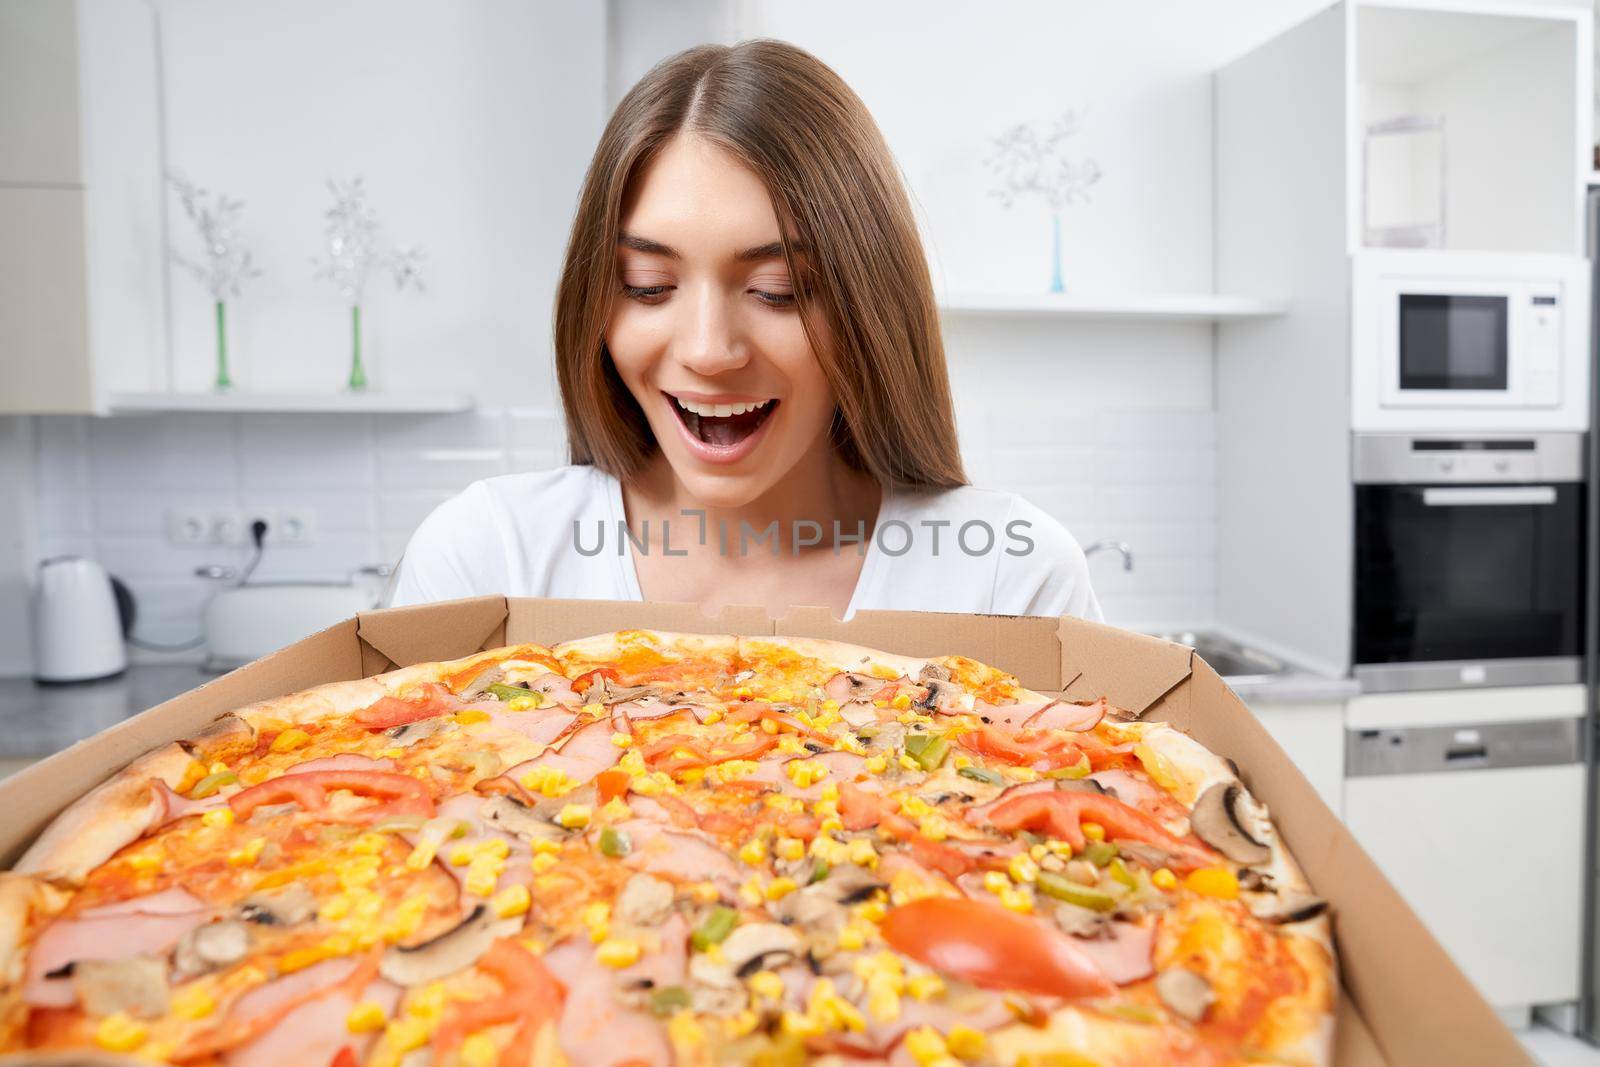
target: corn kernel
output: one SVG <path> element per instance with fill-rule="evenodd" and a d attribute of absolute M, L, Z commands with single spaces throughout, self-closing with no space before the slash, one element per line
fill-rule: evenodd
<path fill-rule="evenodd" d="M 912 706 L 912 700 L 908 694 L 901 693 L 894 696 L 890 702 L 891 706 L 897 710 L 904 711 L 908 709 Z"/>
<path fill-rule="evenodd" d="M 426 1044 L 434 1027 L 427 1019 L 411 1017 L 393 1019 L 385 1029 L 384 1037 L 387 1044 L 397 1052 L 408 1052 Z"/>
<path fill-rule="evenodd" d="M 613 732 L 611 736 L 611 741 L 613 745 L 620 749 L 628 749 L 633 743 L 633 739 L 631 735 L 621 732 Z"/>
<path fill-rule="evenodd" d="M 849 842 L 847 846 L 847 857 L 850 862 L 862 867 L 875 868 L 878 862 L 878 853 L 871 841 L 865 838 L 858 838 Z"/>
<path fill-rule="evenodd" d="M 891 1022 L 898 1018 L 901 1012 L 900 994 L 891 984 L 879 982 L 870 982 L 867 1003 L 868 1013 L 878 1022 Z"/>
<path fill-rule="evenodd" d="M 973 766 L 974 762 L 971 757 L 964 754 L 958 753 L 953 757 L 952 766 L 957 770 L 964 768 Z"/>
<path fill-rule="evenodd" d="M 490 721 L 489 713 L 481 709 L 468 708 L 461 711 L 452 716 L 453 721 L 459 725 L 470 725 Z"/>
<path fill-rule="evenodd" d="M 907 816 L 911 818 L 923 818 L 933 813 L 934 809 L 928 804 L 915 795 L 905 795 L 900 802 L 900 810 Z"/>
<path fill-rule="evenodd" d="M 861 927 L 855 923 L 851 923 L 842 928 L 838 936 L 838 948 L 847 951 L 857 951 L 863 948 L 865 944 L 865 936 Z"/>
<path fill-rule="evenodd" d="M 637 962 L 641 954 L 641 947 L 638 942 L 630 939 L 613 938 L 602 941 L 596 950 L 596 959 L 603 965 L 617 969 L 627 967 Z"/>
<path fill-rule="evenodd" d="M 306 731 L 296 728 L 292 728 L 282 732 L 275 737 L 269 746 L 269 750 L 273 752 L 287 752 L 304 746 L 310 740 L 310 736 Z"/>
<path fill-rule="evenodd" d="M 217 1005 L 214 995 L 209 989 L 197 984 L 182 986 L 172 994 L 169 1004 L 169 1010 L 177 1017 L 188 1020 L 196 1020 L 207 1016 L 214 1012 Z"/>
<path fill-rule="evenodd" d="M 920 1067 L 929 1067 L 950 1054 L 945 1041 L 933 1027 L 925 1025 L 906 1033 L 903 1045 Z"/>
<path fill-rule="evenodd" d="M 774 972 L 770 970 L 760 970 L 750 977 L 748 984 L 750 992 L 755 996 L 772 1001 L 778 1001 L 784 996 L 785 988 L 781 978 Z"/>
<path fill-rule="evenodd" d="M 129 864 L 135 871 L 148 871 L 156 869 L 162 866 L 163 861 L 161 857 L 151 852 L 142 852 L 129 857 Z"/>
<path fill-rule="evenodd" d="M 740 901 L 750 907 L 758 907 L 765 901 L 765 895 L 760 876 L 752 876 L 739 887 L 738 894 Z"/>
<path fill-rule="evenodd" d="M 1229 870 L 1219 867 L 1199 869 L 1188 874 L 1184 881 L 1185 886 L 1192 891 L 1203 896 L 1232 900 L 1238 897 L 1240 888 L 1237 877 Z"/>
<path fill-rule="evenodd" d="M 908 770 L 919 771 L 922 769 L 915 759 L 908 755 L 903 754 L 898 758 L 898 762 L 901 767 Z"/>
<path fill-rule="evenodd" d="M 458 1060 L 462 1067 L 493 1067 L 500 1055 L 494 1043 L 486 1034 L 477 1033 L 469 1036 L 462 1042 L 458 1054 Z"/>
<path fill-rule="evenodd" d="M 767 858 L 767 849 L 765 843 L 760 837 L 753 838 L 740 848 L 738 855 L 741 861 L 748 865 L 754 866 L 763 864 Z"/>
<path fill-rule="evenodd" d="M 582 829 L 589 824 L 591 817 L 591 806 L 581 804 L 568 804 L 562 808 L 556 819 L 558 824 L 568 829 Z"/>
<path fill-rule="evenodd" d="M 1073 854 L 1073 850 L 1070 844 L 1064 840 L 1056 839 L 1051 839 L 1046 842 L 1046 846 L 1052 855 L 1064 859 L 1070 859 Z"/>
<path fill-rule="evenodd" d="M 729 1017 L 724 1020 L 724 1032 L 731 1040 L 751 1034 L 759 1024 L 760 1018 L 756 1011 L 745 1009 Z"/>
<path fill-rule="evenodd" d="M 796 1037 L 808 1037 L 818 1035 L 824 1031 L 821 1023 L 802 1013 L 789 1010 L 782 1013 L 780 1023 L 781 1031 L 786 1035 Z"/>
<path fill-rule="evenodd" d="M 1158 888 L 1169 891 L 1176 887 L 1177 881 L 1175 874 L 1168 868 L 1163 867 L 1158 869 L 1151 874 L 1151 882 Z"/>
<path fill-rule="evenodd" d="M 796 861 L 802 859 L 805 853 L 805 843 L 797 838 L 783 836 L 778 838 L 773 847 L 773 851 L 779 858 L 790 861 Z"/>
<path fill-rule="evenodd" d="M 546 874 L 557 865 L 558 861 L 555 855 L 547 852 L 542 852 L 532 857 L 531 868 L 534 874 L 539 875 Z"/>
<path fill-rule="evenodd" d="M 1039 869 L 1037 862 L 1028 855 L 1020 853 L 1011 858 L 1008 864 L 1008 870 L 1012 879 L 1019 883 L 1031 883 L 1037 880 Z"/>
<path fill-rule="evenodd" d="M 770 735 L 777 735 L 779 731 L 778 723 L 771 719 L 762 719 L 760 723 L 761 730 Z"/>
<path fill-rule="evenodd" d="M 348 1031 L 355 1033 L 364 1033 L 373 1032 L 384 1028 L 388 1021 L 387 1014 L 379 1003 L 369 1000 L 356 1004 L 347 1014 L 345 1022 Z"/>
<path fill-rule="evenodd" d="M 677 1054 L 677 1062 L 692 1062 L 695 1058 L 690 1054 L 695 1050 L 702 1048 L 706 1042 L 706 1035 L 703 1027 L 691 1011 L 683 1010 L 675 1013 L 668 1023 L 668 1036 Z"/>
<path fill-rule="evenodd" d="M 525 885 L 513 884 L 496 893 L 491 902 L 495 914 L 500 918 L 509 918 L 521 915 L 527 912 L 531 904 L 531 894 Z"/>
<path fill-rule="evenodd" d="M 950 1053 L 960 1058 L 970 1060 L 982 1056 L 986 1048 L 986 1038 L 982 1031 L 962 1024 L 951 1027 L 945 1039 Z"/>
<path fill-rule="evenodd" d="M 877 775 L 883 774 L 887 768 L 887 759 L 884 755 L 880 754 L 866 758 L 864 765 L 865 769 L 870 773 Z"/>
<path fill-rule="evenodd" d="M 380 750 L 379 755 L 385 758 L 394 759 L 400 759 L 405 753 L 405 749 L 398 747 L 391 747 Z"/>
<path fill-rule="evenodd" d="M 474 864 L 469 868 L 469 872 L 462 886 L 467 893 L 481 897 L 488 897 L 494 894 L 500 871 L 490 868 Z"/>
<path fill-rule="evenodd" d="M 582 715 L 583 714 L 593 718 L 597 718 L 605 714 L 605 706 L 597 702 L 592 702 L 582 705 L 581 710 Z"/>
<path fill-rule="evenodd" d="M 931 972 L 927 972 L 913 976 L 906 981 L 906 991 L 919 1001 L 926 1001 L 945 992 L 947 988 L 939 975 Z"/>
<path fill-rule="evenodd" d="M 719 709 L 713 709 L 706 714 L 702 722 L 707 725 L 714 724 L 721 722 L 724 717 L 724 713 Z"/>
<path fill-rule="evenodd" d="M 1100 824 L 1086 821 L 1081 824 L 1081 829 L 1084 837 L 1091 841 L 1098 842 L 1104 841 L 1106 836 L 1105 828 Z"/>
<path fill-rule="evenodd" d="M 1033 911 L 1033 896 L 1024 889 L 1013 887 L 1009 887 L 999 893 L 1000 903 L 1008 909 L 1018 913 L 1027 914 Z"/>
<path fill-rule="evenodd" d="M 922 835 L 932 841 L 942 841 L 949 837 L 949 822 L 937 814 L 930 814 L 919 821 L 919 830 Z"/>
<path fill-rule="evenodd" d="M 765 890 L 765 896 L 768 901 L 776 901 L 793 892 L 799 887 L 792 878 L 784 877 L 778 877 L 768 884 Z"/>
<path fill-rule="evenodd" d="M 101 1047 L 110 1051 L 124 1052 L 133 1050 L 143 1044 L 148 1036 L 148 1027 L 122 1012 L 117 1012 L 103 1018 L 95 1030 L 95 1041 Z"/>
<path fill-rule="evenodd" d="M 230 826 L 234 823 L 235 819 L 232 809 L 226 806 L 202 813 L 201 820 L 202 824 L 208 827 L 219 828 Z"/>
<path fill-rule="evenodd" d="M 252 839 L 242 846 L 229 852 L 227 856 L 227 862 L 234 866 L 246 866 L 253 865 L 258 859 L 266 844 L 266 838 L 258 837 Z"/>
<path fill-rule="evenodd" d="M 433 842 L 423 839 L 417 843 L 405 860 L 405 865 L 408 869 L 416 871 L 425 869 L 432 863 L 436 855 L 437 847 Z"/>

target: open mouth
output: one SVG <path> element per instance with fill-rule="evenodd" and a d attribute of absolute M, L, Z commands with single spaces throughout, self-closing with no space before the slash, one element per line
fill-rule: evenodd
<path fill-rule="evenodd" d="M 729 404 L 708 404 L 682 399 L 668 394 L 674 409 L 689 434 L 700 441 L 715 448 L 727 448 L 737 446 L 756 432 L 772 413 L 778 404 L 776 399 Z"/>

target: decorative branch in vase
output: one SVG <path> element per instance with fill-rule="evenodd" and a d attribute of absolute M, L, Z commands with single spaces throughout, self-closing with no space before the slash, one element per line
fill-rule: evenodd
<path fill-rule="evenodd" d="M 374 269 L 390 271 L 397 291 L 422 288 L 419 267 L 424 254 L 416 247 L 385 247 L 381 228 L 367 199 L 362 178 L 358 176 L 347 183 L 327 182 L 335 203 L 325 214 L 328 256 L 325 261 L 313 260 L 318 277 L 331 280 L 351 309 L 352 355 L 348 389 L 357 392 L 367 389 L 368 379 L 362 360 L 361 335 L 361 310 L 369 272 Z"/>
<path fill-rule="evenodd" d="M 203 251 L 203 260 L 188 260 L 174 248 L 169 250 L 172 259 L 193 274 L 206 286 L 214 301 L 216 340 L 216 372 L 214 387 L 219 393 L 231 390 L 234 384 L 229 366 L 227 349 L 226 306 L 228 298 L 241 296 L 241 283 L 246 279 L 260 276 L 261 271 L 254 266 L 251 252 L 243 246 L 235 226 L 245 204 L 219 194 L 213 199 L 210 194 L 179 174 L 168 174 L 168 183 L 175 192 L 186 215 L 199 233 Z"/>
<path fill-rule="evenodd" d="M 991 152 L 984 162 L 998 177 L 1000 184 L 990 192 L 1006 207 L 1011 207 L 1019 197 L 1037 197 L 1044 200 L 1051 210 L 1052 230 L 1052 292 L 1065 292 L 1061 263 L 1061 214 L 1064 208 L 1075 202 L 1089 200 L 1089 189 L 1102 177 L 1099 165 L 1091 158 L 1069 156 L 1068 149 L 1080 126 L 1078 112 L 1068 109 L 1047 123 L 1033 124 L 1024 123 L 1011 127 L 992 139 Z"/>

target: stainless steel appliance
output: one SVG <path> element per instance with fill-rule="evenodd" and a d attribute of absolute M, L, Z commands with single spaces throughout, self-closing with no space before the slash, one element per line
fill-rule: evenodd
<path fill-rule="evenodd" d="M 1581 681 L 1584 645 L 1587 505 L 1582 433 L 1546 434 L 1359 434 L 1354 437 L 1355 525 L 1353 648 L 1356 674 L 1365 692 L 1476 686 L 1508 686 Z"/>

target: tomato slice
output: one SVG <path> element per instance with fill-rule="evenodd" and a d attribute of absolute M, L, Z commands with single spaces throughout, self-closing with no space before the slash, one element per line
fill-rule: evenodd
<path fill-rule="evenodd" d="M 494 941 L 477 962 L 477 967 L 499 981 L 504 989 L 500 996 L 481 1000 L 454 1002 L 449 1015 L 435 1032 L 432 1046 L 434 1062 L 441 1062 L 471 1033 L 493 1026 L 509 1023 L 518 1024 L 500 1059 L 499 1064 L 527 1065 L 530 1061 L 535 1039 L 541 1026 L 559 1014 L 567 990 L 539 958 L 509 939 Z"/>
<path fill-rule="evenodd" d="M 598 774 L 595 779 L 599 802 L 603 804 L 627 794 L 631 785 L 631 776 L 625 771 L 613 767 Z"/>
<path fill-rule="evenodd" d="M 1012 735 L 990 724 L 982 724 L 976 730 L 955 735 L 956 742 L 971 751 L 1006 761 L 1014 765 L 1028 766 L 1038 770 L 1049 770 L 1077 764 L 1081 757 L 1080 749 L 1074 744 L 1058 736 L 1043 733 L 1036 737 L 1025 737 L 1033 731 L 1025 731 Z"/>
<path fill-rule="evenodd" d="M 385 801 L 350 816 L 355 821 L 370 821 L 394 815 L 419 815 L 430 818 L 434 813 L 433 799 L 423 782 L 408 775 L 386 771 L 326 770 L 290 774 L 247 788 L 232 796 L 228 802 L 238 820 L 247 819 L 260 806 L 294 802 L 307 812 L 320 813 L 326 809 L 328 794 L 337 790 L 344 790 Z"/>
<path fill-rule="evenodd" d="M 1102 825 L 1108 838 L 1133 840 L 1147 843 L 1172 854 L 1175 866 L 1187 870 L 1214 864 L 1220 858 L 1202 843 L 1174 836 L 1151 817 L 1108 795 L 1057 790 L 1030 793 L 1003 801 L 988 811 L 987 821 L 996 828 L 1008 832 L 1031 830 L 1045 832 L 1065 841 L 1075 849 L 1082 849 L 1086 843 L 1080 824 L 1085 819 Z"/>
<path fill-rule="evenodd" d="M 997 904 L 967 898 L 927 897 L 890 909 L 880 927 L 888 945 L 938 971 L 984 987 L 1011 989 L 1070 998 L 1108 995 L 1116 988 L 1070 940 L 1067 935 L 1043 922 L 1020 915 Z"/>
<path fill-rule="evenodd" d="M 581 697 L 598 680 L 603 678 L 610 682 L 619 683 L 619 674 L 615 669 L 608 667 L 599 667 L 581 674 L 571 682 L 571 689 Z"/>
<path fill-rule="evenodd" d="M 417 694 L 405 699 L 388 696 L 382 698 L 369 707 L 354 712 L 351 719 L 368 730 L 382 730 L 436 716 L 449 710 L 450 706 L 447 690 L 434 683 L 424 683 Z"/>

